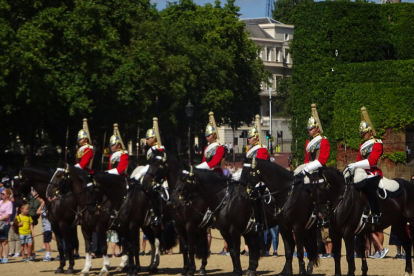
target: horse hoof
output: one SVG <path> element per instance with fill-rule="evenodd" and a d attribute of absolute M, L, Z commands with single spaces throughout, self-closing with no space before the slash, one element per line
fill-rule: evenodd
<path fill-rule="evenodd" d="M 202 275 L 206 275 L 206 270 L 204 269 L 200 269 L 198 273 Z"/>
<path fill-rule="evenodd" d="M 99 275 L 100 276 L 105 276 L 109 275 L 108 271 L 101 271 Z"/>
<path fill-rule="evenodd" d="M 64 273 L 64 269 L 62 268 L 58 268 L 55 272 L 55 274 L 63 274 Z"/>
<path fill-rule="evenodd" d="M 251 270 L 244 270 L 242 273 L 242 275 L 249 275 L 250 271 Z"/>
<path fill-rule="evenodd" d="M 70 268 L 68 269 L 63 273 L 68 274 L 74 274 L 75 271 L 73 271 L 75 270 Z"/>

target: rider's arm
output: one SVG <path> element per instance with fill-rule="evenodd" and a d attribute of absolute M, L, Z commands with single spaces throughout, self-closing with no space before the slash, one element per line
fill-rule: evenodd
<path fill-rule="evenodd" d="M 116 169 L 118 173 L 119 174 L 120 174 L 126 171 L 127 167 L 128 167 L 129 159 L 128 154 L 122 154 L 120 157 L 120 161 Z"/>
<path fill-rule="evenodd" d="M 382 143 L 377 142 L 373 144 L 372 150 L 370 155 L 368 159 L 370 167 L 371 166 L 377 165 L 378 161 L 381 156 L 383 152 L 383 147 Z"/>
<path fill-rule="evenodd" d="M 77 167 L 83 169 L 87 166 L 88 166 L 93 157 L 93 150 L 90 148 L 88 148 L 84 150 L 85 152 L 78 164 L 74 165 Z"/>
<path fill-rule="evenodd" d="M 269 153 L 266 148 L 262 147 L 263 148 L 259 148 L 257 152 L 256 158 L 264 160 L 268 160 L 269 157 Z"/>
<path fill-rule="evenodd" d="M 225 154 L 225 151 L 223 146 L 218 146 L 216 149 L 216 151 L 211 161 L 207 162 L 207 163 L 210 168 L 214 168 L 214 167 L 222 165 L 221 164 L 221 162 Z"/>
<path fill-rule="evenodd" d="M 318 159 L 319 163 L 324 167 L 329 158 L 330 150 L 329 140 L 325 139 L 325 138 L 321 140 L 320 150 Z"/>

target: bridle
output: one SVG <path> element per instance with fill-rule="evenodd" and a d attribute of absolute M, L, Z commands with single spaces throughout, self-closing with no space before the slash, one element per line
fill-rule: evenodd
<path fill-rule="evenodd" d="M 163 151 L 163 156 L 155 155 L 151 158 L 155 158 L 157 160 L 161 160 L 154 170 L 155 172 L 148 170 L 145 174 L 152 178 L 151 185 L 151 187 L 155 192 L 157 184 L 161 186 L 164 182 L 166 179 L 167 174 L 168 176 L 169 165 L 167 162 L 167 154 Z M 160 192 L 161 196 L 164 200 L 168 202 L 170 198 L 170 196 L 166 187 L 163 192 Z"/>
<path fill-rule="evenodd" d="M 318 226 L 321 227 L 325 227 L 329 222 L 332 215 L 332 211 L 333 207 L 332 206 L 331 195 L 331 191 L 330 189 L 331 187 L 324 174 L 322 174 L 323 179 L 319 179 L 319 173 L 315 174 L 311 174 L 313 175 L 310 177 L 310 185 L 317 185 L 316 188 L 323 191 L 323 196 L 322 200 L 320 195 L 318 197 L 319 193 L 315 193 L 316 195 L 315 197 L 311 188 L 311 196 L 312 200 L 315 210 L 314 212 L 319 212 L 319 210 L 326 210 L 326 214 L 327 220 L 325 218 L 321 219 L 318 218 Z M 321 186 L 324 185 L 324 187 Z M 316 200 L 315 199 L 316 196 Z"/>
<path fill-rule="evenodd" d="M 66 164 L 66 168 L 57 168 L 50 181 L 46 190 L 46 196 L 52 198 L 55 196 L 59 197 L 60 195 L 61 197 L 61 188 L 63 185 L 62 183 L 66 182 L 70 177 L 69 174 L 69 166 L 70 165 Z M 59 172 L 63 172 L 63 175 L 59 182 L 55 183 L 55 178 Z M 51 196 L 50 195 L 49 188 L 53 186 L 57 187 L 56 188 L 55 195 Z"/>
<path fill-rule="evenodd" d="M 181 188 L 175 187 L 174 189 L 178 194 L 178 203 L 181 205 L 187 205 L 187 206 L 192 204 L 192 198 L 193 200 L 192 192 L 188 191 L 191 189 L 186 188 L 190 185 L 194 185 L 195 188 L 196 182 L 195 175 L 193 171 L 193 167 L 191 166 L 189 171 L 183 170 L 182 173 L 184 175 L 188 175 L 188 176 L 185 181 L 187 183 Z M 173 208 L 175 209 L 178 207 L 173 204 Z"/>

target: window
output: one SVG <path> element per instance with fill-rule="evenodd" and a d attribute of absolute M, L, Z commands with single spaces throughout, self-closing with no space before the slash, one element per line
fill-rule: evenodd
<path fill-rule="evenodd" d="M 279 60 L 279 56 L 280 52 L 279 48 L 276 48 L 276 59 L 277 63 Z"/>
<path fill-rule="evenodd" d="M 286 33 L 285 36 L 285 41 L 288 41 L 289 39 L 289 34 Z"/>
<path fill-rule="evenodd" d="M 271 61 L 271 49 L 269 46 L 267 49 L 267 61 Z"/>

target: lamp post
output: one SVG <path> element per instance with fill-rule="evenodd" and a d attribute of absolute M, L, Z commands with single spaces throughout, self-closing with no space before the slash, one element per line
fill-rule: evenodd
<path fill-rule="evenodd" d="M 194 106 L 192 105 L 190 100 L 188 100 L 188 104 L 185 106 L 185 110 L 187 118 L 189 123 L 188 136 L 188 141 L 189 159 L 189 165 L 192 166 L 192 156 L 191 151 L 192 147 L 191 142 L 191 125 L 193 117 L 194 111 Z"/>

